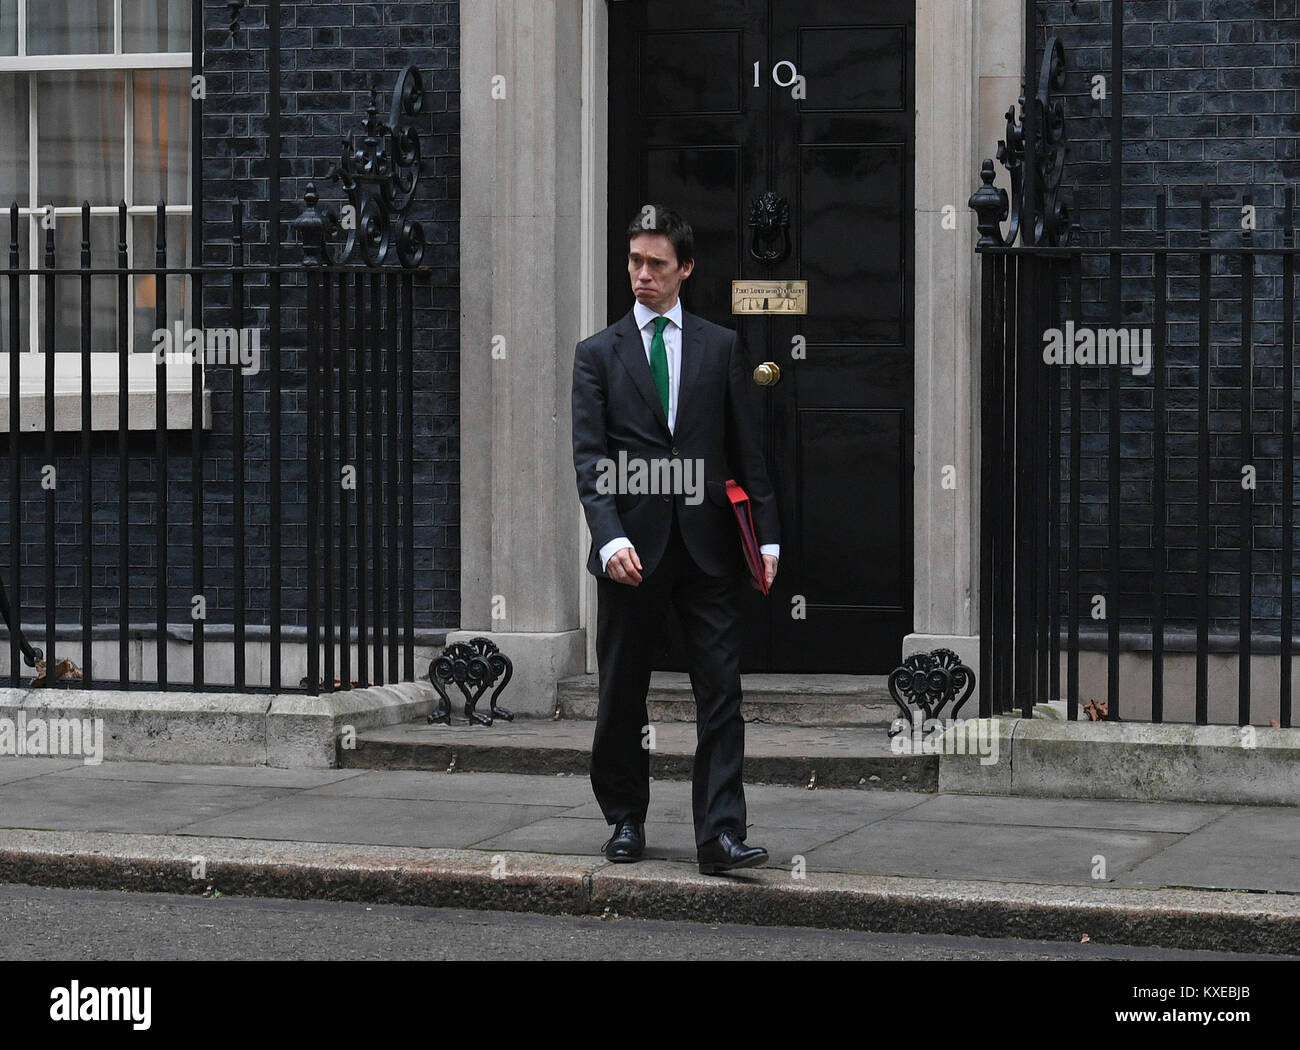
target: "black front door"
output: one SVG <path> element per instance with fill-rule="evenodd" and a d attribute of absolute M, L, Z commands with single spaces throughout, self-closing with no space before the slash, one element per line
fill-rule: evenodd
<path fill-rule="evenodd" d="M 900 662 L 901 639 L 912 628 L 912 319 L 913 19 L 911 2 L 728 0 L 626 0 L 610 5 L 609 305 L 611 323 L 633 305 L 626 270 L 626 227 L 645 203 L 659 202 L 681 211 L 696 229 L 696 269 L 682 292 L 686 309 L 739 331 L 751 368 L 772 361 L 781 369 L 777 384 L 750 390 L 763 419 L 765 449 L 782 511 L 782 554 L 776 588 L 769 598 L 747 595 L 745 671 L 886 673 Z M 732 280 L 806 280 L 806 315 L 732 315 Z M 788 220 L 785 228 L 751 229 L 754 202 L 765 195 Z M 685 667 L 676 645 L 661 666 Z"/>

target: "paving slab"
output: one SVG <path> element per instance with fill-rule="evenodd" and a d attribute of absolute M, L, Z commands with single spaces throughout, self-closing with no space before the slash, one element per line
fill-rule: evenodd
<path fill-rule="evenodd" d="M 1267 808 L 1244 806 L 1236 807 L 1121 876 L 1119 883 L 1131 886 L 1178 886 L 1300 893 L 1300 812 L 1290 808 Z"/>
<path fill-rule="evenodd" d="M 471 774 L 419 771 L 349 770 L 352 776 L 313 789 L 310 793 L 315 797 L 389 798 L 455 801 L 473 804 L 486 802 L 578 806 L 593 800 L 589 778 L 574 776 L 522 776 L 500 773 L 475 773 Z"/>
<path fill-rule="evenodd" d="M 464 848 L 475 841 L 564 812 L 567 807 L 559 806 L 453 802 L 382 798 L 321 797 L 313 794 L 300 794 L 230 814 L 185 824 L 178 833 L 189 835 L 273 839 L 309 842 L 346 843 L 445 848 Z"/>
<path fill-rule="evenodd" d="M 58 758 L 48 757 L 6 756 L 0 759 L 0 784 L 8 783 L 76 767 L 84 767 L 83 761 L 78 758 Z"/>
<path fill-rule="evenodd" d="M 1112 878 L 1180 840 L 1180 836 L 1167 833 L 1134 833 L 1106 829 L 1042 828 L 1019 826 L 970 825 L 893 818 L 850 833 L 812 851 L 807 857 L 808 868 L 923 877 L 1003 880 L 1071 885 L 1093 885 L 1094 856 L 1105 857 L 1107 877 Z"/>
<path fill-rule="evenodd" d="M 762 785 L 746 786 L 748 817 L 760 830 L 768 825 L 793 828 L 822 828 L 842 831 L 866 825 L 904 813 L 910 813 L 918 806 L 932 799 L 932 795 L 906 791 L 874 792 L 830 788 L 811 790 Z"/>
<path fill-rule="evenodd" d="M 919 797 L 920 803 L 907 811 L 908 820 L 1051 827 L 1107 828 L 1117 830 L 1191 832 L 1215 820 L 1230 810 L 1229 806 L 1162 802 L 1135 802 L 1116 800 L 1033 799 L 1001 796 L 940 795 Z"/>
<path fill-rule="evenodd" d="M 932 797 L 928 794 L 901 792 L 866 792 L 849 789 L 818 789 L 813 791 L 785 786 L 745 784 L 748 822 L 760 833 L 770 826 L 797 828 L 825 828 L 840 833 L 857 828 L 918 805 Z M 692 823 L 691 785 L 685 782 L 657 780 L 651 783 L 649 818 L 688 824 Z M 588 801 L 565 815 L 599 820 L 603 815 L 588 786 Z"/>
<path fill-rule="evenodd" d="M 544 818 L 524 826 L 486 837 L 472 844 L 472 848 L 486 851 L 509 850 L 529 853 L 586 856 L 594 863 L 604 862 L 601 846 L 608 838 L 612 830 L 603 819 L 578 818 L 567 814 L 561 817 Z M 690 825 L 677 822 L 648 820 L 645 824 L 648 857 L 685 859 L 689 851 L 693 851 L 693 832 Z"/>
<path fill-rule="evenodd" d="M 172 833 L 188 823 L 222 814 L 232 816 L 245 809 L 285 797 L 285 789 L 246 786 L 169 784 L 115 780 L 91 781 L 57 774 L 48 776 L 33 777 L 0 786 L 0 826 L 11 828 L 74 829 L 139 833 Z"/>
<path fill-rule="evenodd" d="M 124 761 L 108 762 L 91 766 L 78 763 L 64 770 L 56 771 L 58 775 L 93 780 L 113 780 L 196 785 L 218 785 L 307 789 L 348 780 L 361 775 L 361 771 L 299 768 L 289 769 L 265 766 L 228 766 L 205 764 L 160 763 Z"/>
<path fill-rule="evenodd" d="M 591 856 L 595 860 L 603 860 L 600 848 L 611 832 L 605 821 L 565 816 L 537 821 L 527 826 L 475 842 L 471 848 L 483 850 L 512 850 L 533 853 L 553 853 Z M 792 857 L 802 855 L 835 837 L 835 832 L 816 829 L 771 827 L 754 827 L 749 830 L 748 841 L 767 849 L 771 859 L 769 863 L 788 868 Z M 698 864 L 693 825 L 688 822 L 646 821 L 646 859 L 671 860 L 694 865 Z"/>

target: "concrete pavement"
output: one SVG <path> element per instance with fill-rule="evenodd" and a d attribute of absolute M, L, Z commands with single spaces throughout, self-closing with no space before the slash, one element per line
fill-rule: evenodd
<path fill-rule="evenodd" d="M 552 912 L 799 925 L 881 931 L 1006 936 L 1272 953 L 1300 952 L 1300 808 L 1164 802 L 959 795 L 920 791 L 749 785 L 750 840 L 768 848 L 770 866 L 730 877 L 703 877 L 695 870 L 689 782 L 657 780 L 652 787 L 645 862 L 610 866 L 598 851 L 608 832 L 584 775 L 242 767 L 13 757 L 0 759 L 0 882 L 336 899 Z"/>

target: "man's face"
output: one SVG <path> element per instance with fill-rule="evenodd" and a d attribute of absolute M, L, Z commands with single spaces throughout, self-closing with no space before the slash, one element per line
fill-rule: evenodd
<path fill-rule="evenodd" d="M 637 301 L 661 314 L 666 313 L 677 301 L 680 287 L 693 270 L 693 260 L 679 265 L 673 243 L 668 236 L 658 233 L 642 233 L 632 238 L 629 244 L 628 269 L 633 291 Z"/>

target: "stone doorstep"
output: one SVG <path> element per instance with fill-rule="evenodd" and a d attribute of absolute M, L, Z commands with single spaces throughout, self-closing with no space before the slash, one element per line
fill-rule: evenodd
<path fill-rule="evenodd" d="M 397 770 L 461 771 L 589 775 L 593 722 L 573 720 L 518 720 L 486 727 L 469 725 L 452 712 L 457 721 L 451 726 L 414 723 L 381 727 L 358 734 L 355 749 L 339 749 L 340 767 Z M 803 786 L 936 791 L 939 768 L 938 755 L 895 754 L 882 727 L 821 727 L 751 724 L 746 725 L 745 782 Z M 695 725 L 681 722 L 652 723 L 657 734 L 650 756 L 650 776 L 665 780 L 691 780 L 695 747 Z"/>
<path fill-rule="evenodd" d="M 745 720 L 778 724 L 824 726 L 847 725 L 889 725 L 899 714 L 888 692 L 886 676 L 835 674 L 813 675 L 779 674 L 749 674 L 742 676 L 743 698 L 742 713 Z M 695 721 L 695 703 L 688 675 L 683 672 L 654 672 L 647 700 L 651 721 Z M 585 674 L 563 678 L 557 684 L 557 704 L 562 718 L 595 720 L 598 703 L 598 675 Z"/>
<path fill-rule="evenodd" d="M 329 900 L 528 912 L 792 926 L 886 932 L 1076 941 L 1084 929 L 1095 943 L 1279 954 L 1300 952 L 1300 896 L 1175 889 L 1135 889 L 816 873 L 796 882 L 783 868 L 762 868 L 727 877 L 701 876 L 692 864 L 649 860 L 633 865 L 611 865 L 598 858 L 523 853 L 106 833 L 0 830 L 0 881 L 59 887 L 198 894 L 214 890 L 226 895 Z M 205 878 L 192 878 L 194 856 L 206 858 Z"/>
<path fill-rule="evenodd" d="M 338 741 L 367 729 L 425 717 L 437 695 L 428 683 L 414 682 L 341 691 L 313 697 L 303 694 L 276 694 L 52 688 L 0 689 L 0 718 L 33 727 L 35 719 L 101 719 L 103 759 L 299 768 L 331 768 L 337 765 Z"/>

